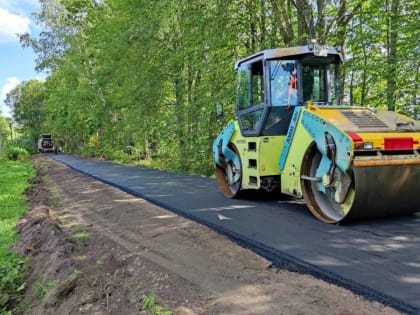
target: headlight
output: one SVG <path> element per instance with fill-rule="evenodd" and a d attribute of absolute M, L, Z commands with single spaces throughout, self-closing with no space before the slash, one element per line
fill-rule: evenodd
<path fill-rule="evenodd" d="M 363 142 L 363 150 L 373 150 L 373 143 L 371 142 Z"/>

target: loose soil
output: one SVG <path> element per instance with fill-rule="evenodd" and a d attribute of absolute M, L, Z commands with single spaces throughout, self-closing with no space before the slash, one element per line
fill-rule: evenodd
<path fill-rule="evenodd" d="M 28 314 L 147 314 L 152 313 L 143 309 L 144 302 L 150 301 L 150 296 L 156 297 L 156 305 L 175 314 L 395 314 L 399 313 L 376 302 L 368 301 L 347 290 L 306 275 L 276 269 L 271 266 L 270 262 L 209 229 L 136 197 L 74 171 L 42 154 L 34 158 L 38 173 L 27 193 L 31 209 L 16 226 L 21 240 L 15 245 L 15 250 L 28 257 L 28 264 L 25 295 L 20 307 Z"/>

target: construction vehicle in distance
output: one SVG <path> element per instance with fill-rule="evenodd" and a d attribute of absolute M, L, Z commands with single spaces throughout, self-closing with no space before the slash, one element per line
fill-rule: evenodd
<path fill-rule="evenodd" d="M 216 165 L 216 178 L 221 192 L 228 198 L 237 197 L 252 189 L 264 189 L 303 199 L 314 216 L 327 223 L 336 223 L 350 219 L 361 219 L 413 213 L 420 210 L 420 122 L 395 112 L 361 107 L 339 105 L 341 94 L 339 69 L 343 59 L 339 48 L 311 44 L 306 46 L 266 50 L 236 62 L 235 67 L 238 76 L 236 118 L 228 123 L 213 143 L 213 152 Z"/>
<path fill-rule="evenodd" d="M 43 153 L 56 153 L 57 155 L 57 148 L 54 144 L 52 140 L 51 134 L 43 134 L 39 140 L 38 143 L 38 152 Z"/>

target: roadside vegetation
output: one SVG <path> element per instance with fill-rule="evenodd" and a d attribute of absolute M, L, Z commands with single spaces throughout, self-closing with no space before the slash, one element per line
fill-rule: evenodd
<path fill-rule="evenodd" d="M 35 177 L 35 166 L 29 158 L 29 153 L 24 149 L 11 143 L 7 139 L 0 154 L 0 315 L 7 315 L 19 314 L 34 309 L 38 306 L 39 301 L 59 299 L 63 299 L 67 297 L 55 294 L 63 288 L 73 285 L 73 280 L 82 277 L 88 281 L 88 286 L 100 296 L 108 292 L 100 285 L 105 271 L 100 271 L 97 275 L 85 274 L 84 268 L 75 268 L 70 278 L 63 277 L 45 276 L 41 273 L 36 272 L 35 281 L 33 269 L 34 260 L 27 261 L 24 256 L 20 256 L 16 252 L 24 253 L 16 246 L 16 251 L 12 247 L 18 240 L 19 236 L 15 233 L 17 222 L 28 209 L 28 201 L 25 197 L 25 190 L 30 186 L 30 179 Z M 171 311 L 161 306 L 157 303 L 155 295 L 151 293 L 147 295 L 143 292 L 137 292 L 136 300 L 132 302 L 139 311 L 143 310 L 155 315 L 170 315 Z M 68 240 L 72 239 L 71 243 L 81 248 L 85 248 L 87 240 L 87 234 L 77 225 L 71 226 L 72 222 L 68 222 L 68 229 L 69 235 Z M 102 258 L 96 259 L 97 271 L 108 266 L 106 260 Z M 60 203 L 60 196 L 51 192 L 51 202 L 59 207 Z M 87 259 L 91 253 L 87 255 L 81 255 L 73 258 L 81 262 Z M 36 239 L 43 234 L 38 231 L 30 233 Z M 35 300 L 27 299 L 31 294 L 35 296 Z M 44 226 L 53 228 L 53 224 Z M 33 271 L 28 273 L 27 269 Z"/>
<path fill-rule="evenodd" d="M 18 220 L 23 213 L 27 211 L 27 206 L 24 191 L 29 186 L 29 181 L 34 175 L 34 170 L 31 162 L 27 159 L 28 153 L 23 149 L 12 146 L 5 150 L 0 157 L 0 314 L 12 314 L 14 307 L 20 299 L 25 286 L 23 270 L 25 262 L 23 258 L 18 256 L 11 251 L 11 246 L 16 240 L 15 227 Z"/>

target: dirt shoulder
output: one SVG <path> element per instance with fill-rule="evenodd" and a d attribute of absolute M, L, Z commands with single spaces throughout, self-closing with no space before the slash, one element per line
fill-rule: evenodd
<path fill-rule="evenodd" d="M 40 173 L 28 193 L 32 210 L 20 220 L 17 229 L 21 239 L 14 249 L 30 258 L 25 297 L 22 306 L 26 307 L 26 314 L 149 314 L 142 309 L 146 297 L 151 294 L 157 297 L 157 304 L 164 309 L 170 309 L 173 314 L 399 314 L 397 312 L 376 302 L 367 301 L 349 291 L 309 276 L 271 268 L 270 262 L 248 250 L 241 248 L 231 241 L 207 228 L 89 177 L 80 174 L 45 156 L 37 156 L 34 160 Z"/>

